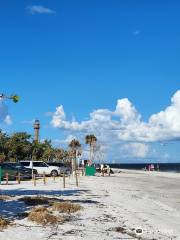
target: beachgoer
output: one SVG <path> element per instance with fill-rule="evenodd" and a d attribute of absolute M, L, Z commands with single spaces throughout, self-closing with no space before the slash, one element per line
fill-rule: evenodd
<path fill-rule="evenodd" d="M 110 177 L 110 174 L 111 170 L 109 165 L 107 165 L 107 173 Z"/>
<path fill-rule="evenodd" d="M 151 164 L 150 168 L 152 172 L 153 170 L 154 172 L 154 164 Z"/>

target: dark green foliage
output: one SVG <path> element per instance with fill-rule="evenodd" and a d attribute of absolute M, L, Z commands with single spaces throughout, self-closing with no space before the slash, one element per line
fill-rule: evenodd
<path fill-rule="evenodd" d="M 38 160 L 43 160 L 48 161 L 54 159 L 61 161 L 66 161 L 68 157 L 69 153 L 63 149 L 54 148 L 51 143 L 51 141 L 46 140 L 43 142 L 37 142 L 33 141 L 31 135 L 25 132 L 21 132 L 15 133 L 10 136 L 9 136 L 5 133 L 3 133 L 0 129 L 0 162 L 7 161 L 14 161 L 31 159 Z"/>
<path fill-rule="evenodd" d="M 96 135 L 91 134 L 89 136 L 88 134 L 85 138 L 86 145 L 87 144 L 91 145 L 89 146 L 93 145 L 93 142 L 94 144 L 97 140 L 98 139 L 94 136 Z"/>
<path fill-rule="evenodd" d="M 25 159 L 29 157 L 30 157 L 31 153 L 31 148 L 32 148 L 30 140 L 31 137 L 32 136 L 24 132 L 19 132 L 21 133 L 15 133 L 10 137 L 8 139 L 5 144 L 5 148 L 8 149 L 8 154 L 7 152 L 6 158 L 10 159 L 11 160 L 15 160 L 13 161 Z"/>

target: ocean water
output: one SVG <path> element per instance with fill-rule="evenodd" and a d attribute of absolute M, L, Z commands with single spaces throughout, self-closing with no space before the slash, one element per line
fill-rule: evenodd
<path fill-rule="evenodd" d="M 149 163 L 115 163 L 113 164 L 109 164 L 111 168 L 117 168 L 133 170 L 139 170 L 143 169 L 148 166 Z M 155 169 L 156 171 L 159 165 L 159 171 L 168 172 L 179 172 L 180 174 L 180 163 L 151 163 L 154 164 Z"/>

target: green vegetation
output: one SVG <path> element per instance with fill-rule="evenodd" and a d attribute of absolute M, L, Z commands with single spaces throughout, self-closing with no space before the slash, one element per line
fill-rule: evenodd
<path fill-rule="evenodd" d="M 80 155 L 80 151 L 77 151 L 80 149 L 81 145 L 77 139 L 74 139 L 70 142 L 69 146 L 70 150 L 70 154 L 72 163 L 72 170 L 75 171 L 76 171 L 76 158 L 79 153 Z"/>
<path fill-rule="evenodd" d="M 20 97 L 18 95 L 14 94 L 13 94 L 10 96 L 6 96 L 6 95 L 2 93 L 1 95 L 0 93 L 0 99 L 9 99 L 13 101 L 15 103 L 19 102 Z"/>
<path fill-rule="evenodd" d="M 85 143 L 89 145 L 90 147 L 90 160 L 92 161 L 94 156 L 95 144 L 96 146 L 97 138 L 96 139 L 95 135 L 91 134 L 89 136 L 88 134 L 85 138 Z"/>
<path fill-rule="evenodd" d="M 33 139 L 31 135 L 25 132 L 19 132 L 9 135 L 0 130 L 0 162 L 7 161 L 29 160 L 31 159 L 36 160 L 40 160 L 49 161 L 55 159 L 59 161 L 67 163 L 68 165 L 72 163 L 72 166 L 75 172 L 76 164 L 76 157 L 82 153 L 81 145 L 77 139 L 73 139 L 69 144 L 69 151 L 62 148 L 57 148 L 53 147 L 50 140 L 45 140 L 42 142 L 33 141 Z M 95 147 L 97 139 L 94 135 L 87 135 L 85 139 L 87 144 L 90 146 L 90 160 L 93 160 L 94 150 L 95 152 Z"/>
<path fill-rule="evenodd" d="M 19 100 L 20 99 L 18 95 L 11 95 L 10 99 L 15 103 L 17 103 Z"/>
<path fill-rule="evenodd" d="M 65 162 L 66 160 L 68 163 L 68 157 L 70 153 L 64 149 L 54 148 L 49 140 L 45 140 L 45 141 L 40 143 L 33 141 L 31 135 L 25 132 L 21 132 L 15 133 L 10 136 L 5 133 L 1 131 L 0 132 L 0 162 L 7 161 L 14 161 L 30 159 L 39 160 L 43 160 L 48 161 L 54 159 Z"/>

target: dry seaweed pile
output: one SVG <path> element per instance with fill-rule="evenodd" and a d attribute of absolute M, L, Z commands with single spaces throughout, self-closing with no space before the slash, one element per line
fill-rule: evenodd
<path fill-rule="evenodd" d="M 47 197 L 47 198 L 43 196 L 38 196 L 34 197 L 25 197 L 18 200 L 23 201 L 24 201 L 25 204 L 29 206 L 35 206 L 28 214 L 28 220 L 35 222 L 38 224 L 44 225 L 55 224 L 59 223 L 60 224 L 64 223 L 67 219 L 70 219 L 69 215 L 73 213 L 75 213 L 81 210 L 82 208 L 79 204 L 75 204 L 70 202 L 64 201 L 60 202 L 61 201 L 57 198 L 55 202 L 54 199 L 52 199 Z"/>

